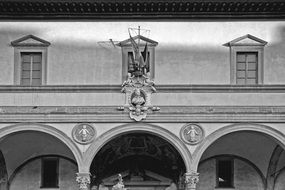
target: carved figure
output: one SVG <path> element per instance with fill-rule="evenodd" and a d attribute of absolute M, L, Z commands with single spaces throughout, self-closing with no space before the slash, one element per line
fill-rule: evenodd
<path fill-rule="evenodd" d="M 125 190 L 123 182 L 122 175 L 120 174 L 118 174 L 118 183 L 113 186 L 112 189 L 113 190 Z"/>
<path fill-rule="evenodd" d="M 143 96 L 141 96 L 141 94 L 140 89 L 135 89 L 134 92 L 134 96 L 131 101 L 131 103 L 135 105 L 137 107 L 139 105 L 141 105 L 145 103 L 145 100 Z"/>
<path fill-rule="evenodd" d="M 129 73 L 126 75 L 128 75 L 127 78 L 127 80 L 123 82 L 122 87 L 127 86 L 132 86 L 133 80 L 131 80 L 135 77 L 131 75 L 133 74 Z"/>
<path fill-rule="evenodd" d="M 84 124 L 82 128 L 78 133 L 81 137 L 82 139 L 82 141 L 86 141 L 87 140 L 89 135 L 90 135 L 90 133 Z"/>
<path fill-rule="evenodd" d="M 197 139 L 197 137 L 199 134 L 194 127 L 195 126 L 191 126 L 189 132 L 188 130 L 187 135 L 189 135 L 189 139 L 191 142 L 195 142 Z"/>

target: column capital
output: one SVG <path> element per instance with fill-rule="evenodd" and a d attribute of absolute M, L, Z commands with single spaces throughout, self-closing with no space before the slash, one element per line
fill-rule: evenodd
<path fill-rule="evenodd" d="M 194 190 L 196 189 L 196 185 L 199 181 L 199 173 L 192 171 L 190 172 L 188 172 L 184 174 L 185 180 L 186 190 Z"/>
<path fill-rule="evenodd" d="M 79 190 L 88 190 L 88 186 L 90 185 L 90 173 L 77 173 L 76 181 L 78 182 L 79 186 Z"/>

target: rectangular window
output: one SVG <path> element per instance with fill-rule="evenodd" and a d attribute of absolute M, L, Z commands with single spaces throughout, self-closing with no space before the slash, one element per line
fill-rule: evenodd
<path fill-rule="evenodd" d="M 216 174 L 217 178 L 217 187 L 230 188 L 234 187 L 233 186 L 233 159 L 217 159 L 217 165 L 216 163 L 217 170 Z"/>
<path fill-rule="evenodd" d="M 58 158 L 43 158 L 42 161 L 42 177 L 41 184 L 43 188 L 58 188 L 58 168 L 59 162 Z"/>
<path fill-rule="evenodd" d="M 258 69 L 258 63 L 257 56 L 258 58 L 257 52 L 237 52 L 237 63 L 236 68 L 237 68 L 236 72 L 236 76 L 237 84 L 249 84 L 247 85 L 253 84 L 257 84 L 258 82 L 258 75 L 257 77 Z"/>
<path fill-rule="evenodd" d="M 38 86 L 42 84 L 42 53 L 38 52 L 39 53 L 22 52 L 21 55 L 21 85 L 30 86 Z"/>

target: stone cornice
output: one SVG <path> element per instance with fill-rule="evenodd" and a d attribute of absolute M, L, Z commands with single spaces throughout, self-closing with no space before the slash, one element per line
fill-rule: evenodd
<path fill-rule="evenodd" d="M 276 123 L 285 122 L 285 106 L 160 106 L 161 110 L 158 112 L 150 112 L 145 120 L 140 121 L 143 122 L 161 123 L 168 122 L 172 123 L 199 122 L 260 122 L 267 123 L 265 122 Z M 0 107 L 0 123 L 30 122 L 52 122 L 57 123 L 90 122 L 101 123 L 99 122 L 115 123 L 113 122 L 120 123 L 124 122 L 131 123 L 136 121 L 130 119 L 128 111 L 121 111 L 117 110 L 117 106 L 79 107 L 28 107 L 24 106 L 22 107 L 14 106 L 12 107 Z"/>
<path fill-rule="evenodd" d="M 281 0 L 208 0 L 165 0 L 161 1 L 157 0 L 143 0 L 145 1 L 133 0 L 0 0 L 0 19 L 91 19 L 160 19 L 241 19 L 285 19 L 285 2 Z"/>
<path fill-rule="evenodd" d="M 250 86 L 238 85 L 156 85 L 156 90 L 157 88 L 158 93 L 285 93 L 285 85 L 254 85 Z M 0 93 L 92 93 L 121 93 L 122 86 L 118 85 L 54 85 L 32 86 L 5 85 L 0 85 Z"/>

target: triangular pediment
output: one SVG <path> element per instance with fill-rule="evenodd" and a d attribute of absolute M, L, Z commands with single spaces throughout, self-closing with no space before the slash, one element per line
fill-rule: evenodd
<path fill-rule="evenodd" d="M 13 46 L 35 46 L 46 47 L 50 45 L 50 43 L 49 42 L 37 37 L 33 35 L 28 35 L 26 36 L 25 36 L 16 40 L 12 41 L 11 44 Z"/>
<path fill-rule="evenodd" d="M 263 46 L 267 44 L 267 42 L 256 37 L 249 34 L 246 35 L 238 38 L 237 38 L 223 45 L 226 46 Z"/>
<path fill-rule="evenodd" d="M 136 41 L 137 44 L 140 40 L 140 45 L 144 46 L 146 43 L 150 46 L 157 46 L 158 44 L 159 43 L 155 41 L 140 35 L 138 35 L 132 38 Z M 122 47 L 123 46 L 131 46 L 131 40 L 129 37 L 129 39 L 119 42 L 117 45 Z"/>

